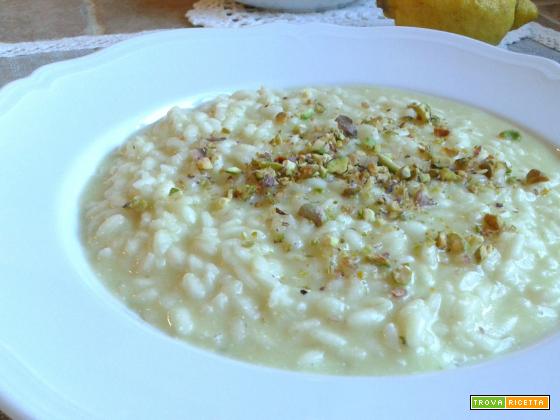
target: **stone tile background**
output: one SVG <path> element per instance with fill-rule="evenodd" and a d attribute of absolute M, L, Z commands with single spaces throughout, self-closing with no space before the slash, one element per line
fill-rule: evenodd
<path fill-rule="evenodd" d="M 539 22 L 544 25 L 560 31 L 560 0 L 533 0 L 538 5 L 540 13 Z"/>
<path fill-rule="evenodd" d="M 159 28 L 189 27 L 189 23 L 184 16 L 185 12 L 190 9 L 196 0 L 0 0 L 0 42 L 17 42 L 59 38 L 69 36 L 103 34 L 135 32 Z M 560 0 L 535 0 L 541 11 L 539 22 L 560 31 Z"/>
<path fill-rule="evenodd" d="M 0 42 L 17 42 L 50 39 L 82 35 L 93 35 L 119 33 L 128 33 L 160 28 L 177 28 L 190 26 L 185 17 L 186 11 L 190 9 L 196 0 L 0 0 Z"/>

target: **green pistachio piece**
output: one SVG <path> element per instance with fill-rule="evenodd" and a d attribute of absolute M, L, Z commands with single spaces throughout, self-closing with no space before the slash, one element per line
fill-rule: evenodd
<path fill-rule="evenodd" d="M 368 149 L 374 149 L 376 145 L 376 141 L 372 138 L 371 137 L 367 137 L 361 141 L 361 145 Z"/>
<path fill-rule="evenodd" d="M 381 153 L 378 153 L 378 155 L 379 163 L 383 166 L 387 167 L 388 168 L 390 172 L 395 173 L 395 174 L 399 172 L 400 168 L 392 159 L 385 155 Z"/>
<path fill-rule="evenodd" d="M 448 168 L 444 168 L 440 170 L 439 175 L 440 179 L 445 182 L 456 182 L 461 181 L 462 178 Z"/>
<path fill-rule="evenodd" d="M 527 185 L 531 185 L 539 183 L 548 182 L 550 179 L 540 171 L 536 169 L 532 169 L 527 173 L 526 177 L 525 182 Z"/>
<path fill-rule="evenodd" d="M 288 160 L 284 160 L 282 164 L 282 169 L 283 167 L 284 172 L 287 176 L 291 176 L 292 175 L 296 172 L 297 168 L 297 164 L 295 162 Z"/>
<path fill-rule="evenodd" d="M 413 109 L 416 113 L 416 121 L 421 124 L 426 124 L 430 122 L 432 117 L 431 114 L 431 109 L 427 104 L 419 103 L 413 103 L 408 106 L 408 108 Z"/>
<path fill-rule="evenodd" d="M 376 220 L 376 216 L 375 211 L 369 208 L 363 208 L 358 211 L 358 214 L 360 218 L 368 222 L 373 222 Z"/>
<path fill-rule="evenodd" d="M 326 168 L 328 173 L 337 174 L 342 174 L 348 171 L 349 158 L 347 157 L 339 157 L 329 161 Z"/>
<path fill-rule="evenodd" d="M 224 208 L 228 205 L 231 200 L 230 198 L 224 197 L 219 197 L 212 201 L 210 205 L 211 210 L 216 211 L 222 210 Z"/>
<path fill-rule="evenodd" d="M 411 170 L 409 166 L 404 166 L 399 170 L 399 174 L 402 179 L 407 179 L 411 178 L 412 174 Z"/>
<path fill-rule="evenodd" d="M 503 221 L 500 216 L 492 214 L 485 214 L 483 218 L 482 226 L 482 230 L 484 234 L 488 235 L 489 234 L 495 234 L 499 233 L 503 230 L 504 226 Z"/>
<path fill-rule="evenodd" d="M 321 140 L 318 140 L 314 142 L 311 148 L 311 151 L 320 155 L 327 153 L 327 149 L 326 144 L 325 142 Z"/>
<path fill-rule="evenodd" d="M 239 168 L 234 166 L 233 167 L 229 167 L 225 169 L 225 172 L 229 174 L 236 175 L 243 173 L 241 172 L 243 171 Z"/>
<path fill-rule="evenodd" d="M 300 118 L 303 120 L 307 120 L 311 119 L 314 115 L 315 111 L 312 109 L 308 109 L 300 115 Z"/>
<path fill-rule="evenodd" d="M 256 192 L 256 185 L 246 184 L 244 185 L 239 186 L 234 190 L 233 195 L 234 197 L 243 200 L 247 200 L 253 196 Z"/>
<path fill-rule="evenodd" d="M 315 112 L 320 114 L 324 113 L 326 109 L 324 105 L 322 103 L 318 102 L 317 101 L 314 108 Z"/>
<path fill-rule="evenodd" d="M 521 133 L 519 131 L 513 130 L 507 130 L 500 132 L 498 136 L 499 138 L 504 140 L 519 141 L 522 139 Z"/>
<path fill-rule="evenodd" d="M 365 256 L 365 261 L 380 267 L 390 267 L 390 262 L 387 256 L 379 254 L 369 253 Z"/>
<path fill-rule="evenodd" d="M 464 240 L 461 236 L 456 233 L 450 233 L 448 234 L 447 235 L 447 251 L 452 254 L 459 254 L 465 251 L 465 245 Z"/>
<path fill-rule="evenodd" d="M 436 235 L 435 242 L 436 247 L 443 250 L 443 249 L 447 249 L 447 236 L 445 232 L 440 232 Z"/>
<path fill-rule="evenodd" d="M 211 161 L 208 157 L 202 157 L 201 159 L 197 160 L 197 162 L 196 163 L 199 170 L 209 170 L 213 168 L 213 165 Z"/>
<path fill-rule="evenodd" d="M 131 200 L 123 205 L 123 208 L 128 209 L 130 209 L 138 211 L 142 211 L 146 210 L 149 206 L 149 204 L 147 200 L 137 196 L 138 197 L 135 197 Z"/>
<path fill-rule="evenodd" d="M 172 196 L 181 194 L 182 192 L 179 188 L 173 187 L 169 189 L 168 196 Z"/>
<path fill-rule="evenodd" d="M 492 245 L 488 244 L 483 244 L 475 251 L 474 256 L 478 264 L 482 263 L 491 253 L 494 249 Z"/>

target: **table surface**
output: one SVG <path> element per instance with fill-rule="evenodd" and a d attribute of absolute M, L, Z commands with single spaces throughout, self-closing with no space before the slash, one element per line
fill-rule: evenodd
<path fill-rule="evenodd" d="M 196 0 L 23 0 L 0 0 L 0 42 L 10 43 L 34 41 L 84 35 L 98 35 L 122 33 L 133 33 L 147 30 L 192 27 L 185 17 L 185 12 L 192 8 Z M 26 76 L 41 65 L 89 54 L 95 50 L 81 50 L 45 53 L 22 56 L 15 58 L 0 57 L 0 87 L 13 80 Z M 539 23 L 560 31 L 560 0 L 535 0 L 540 10 Z M 511 50 L 544 56 L 560 62 L 560 53 L 527 39 L 509 47 Z"/>
<path fill-rule="evenodd" d="M 10 42 L 33 41 L 43 39 L 53 39 L 72 36 L 139 32 L 152 29 L 189 27 L 190 25 L 184 16 L 197 0 L 34 0 L 0 0 L 0 42 Z M 538 22 L 560 31 L 560 0 L 534 0 L 539 6 L 541 15 Z"/>
<path fill-rule="evenodd" d="M 85 35 L 96 35 L 122 33 L 131 33 L 156 29 L 192 27 L 184 15 L 197 0 L 26 0 L 0 0 L 0 42 L 11 43 L 52 39 Z M 16 78 L 24 76 L 35 68 L 48 63 L 81 56 L 89 53 L 94 50 L 80 50 L 19 57 L 15 60 L 11 58 L 0 58 L 0 86 Z M 539 23 L 560 31 L 560 0 L 533 0 L 538 4 L 540 12 Z M 544 56 L 560 62 L 560 53 L 539 44 L 531 40 L 524 40 L 510 46 L 510 50 Z M 10 420 L 3 414 L 0 410 L 0 420 Z"/>

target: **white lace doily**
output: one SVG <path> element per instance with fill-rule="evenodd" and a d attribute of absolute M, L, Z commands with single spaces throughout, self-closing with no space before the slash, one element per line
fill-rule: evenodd
<path fill-rule="evenodd" d="M 304 23 L 311 22 L 317 22 L 332 23 L 347 26 L 385 26 L 394 24 L 394 20 L 385 18 L 381 9 L 377 7 L 375 0 L 360 0 L 345 7 L 316 13 L 291 13 L 258 9 L 237 3 L 233 0 L 200 0 L 193 5 L 193 9 L 187 12 L 186 16 L 193 25 L 208 27 L 237 27 L 250 26 L 274 22 Z"/>
<path fill-rule="evenodd" d="M 120 34 L 92 36 L 84 36 L 32 42 L 12 43 L 0 43 L 0 58 L 5 58 L 53 52 L 88 50 L 107 47 L 118 42 L 134 37 L 155 31 L 147 31 L 138 33 Z M 509 33 L 500 44 L 502 48 L 526 38 L 532 39 L 544 45 L 557 51 L 560 51 L 560 33 L 537 23 L 529 23 L 521 28 Z M 229 0 L 202 0 L 205 2 L 217 2 L 222 3 Z M 392 23 L 392 20 L 376 18 L 378 20 Z M 324 15 L 324 13 L 313 13 L 313 15 Z M 328 22 L 330 21 L 318 19 L 315 21 L 323 21 Z M 356 26 L 356 23 L 351 24 Z"/>
<path fill-rule="evenodd" d="M 100 35 L 92 35 L 62 38 L 58 39 L 31 42 L 9 43 L 4 43 L 0 42 L 0 58 L 5 58 L 46 53 L 85 50 L 104 48 L 127 39 L 158 31 L 144 31 L 144 32 L 120 34 Z"/>
<path fill-rule="evenodd" d="M 523 39 L 529 38 L 557 51 L 560 51 L 560 32 L 554 30 L 543 26 L 537 23 L 531 22 L 516 30 L 509 32 L 499 46 L 506 47 L 509 45 L 515 43 Z"/>

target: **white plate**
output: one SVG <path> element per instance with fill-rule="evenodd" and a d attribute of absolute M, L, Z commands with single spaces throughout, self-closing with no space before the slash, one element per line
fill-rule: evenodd
<path fill-rule="evenodd" d="M 280 24 L 241 30 L 217 30 L 193 29 L 163 32 L 130 40 L 90 56 L 42 68 L 27 79 L 8 85 L 0 94 L 0 368 L 0 405 L 9 413 L 44 418 L 135 418 L 291 419 L 390 418 L 480 418 L 493 413 L 468 411 L 470 394 L 552 394 L 553 405 L 560 385 L 560 337 L 556 336 L 527 349 L 482 364 L 446 372 L 397 377 L 332 377 L 281 371 L 247 364 L 203 351 L 169 337 L 140 321 L 103 287 L 87 265 L 78 240 L 78 194 L 103 155 L 139 127 L 161 116 L 173 103 L 189 104 L 204 97 L 241 88 L 368 83 L 413 89 L 462 101 L 494 112 L 550 140 L 560 141 L 560 66 L 544 59 L 522 56 L 461 37 L 433 31 L 399 28 L 352 28 L 323 25 L 292 26 Z M 523 412 L 509 412 L 507 418 L 519 418 Z"/>

